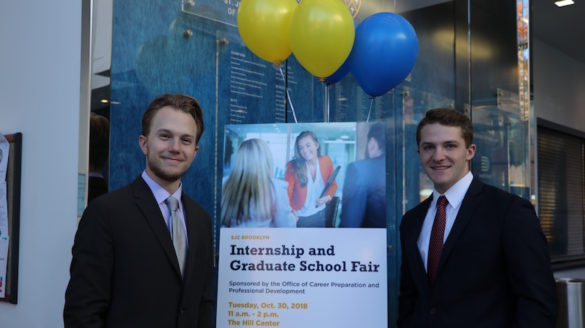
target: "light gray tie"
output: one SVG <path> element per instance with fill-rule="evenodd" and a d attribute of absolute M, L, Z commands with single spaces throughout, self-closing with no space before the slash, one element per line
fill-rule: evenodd
<path fill-rule="evenodd" d="M 170 195 L 165 201 L 170 210 L 169 227 L 170 232 L 173 243 L 179 264 L 182 275 L 184 272 L 184 267 L 186 251 L 186 241 L 184 229 L 181 220 L 180 216 L 178 212 L 178 200 Z"/>

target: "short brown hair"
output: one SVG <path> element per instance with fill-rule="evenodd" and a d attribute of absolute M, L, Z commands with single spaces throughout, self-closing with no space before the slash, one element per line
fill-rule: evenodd
<path fill-rule="evenodd" d="M 453 127 L 461 127 L 462 136 L 465 142 L 465 146 L 468 147 L 473 143 L 473 129 L 471 121 L 467 116 L 462 113 L 452 109 L 442 108 L 435 108 L 437 109 L 432 109 L 426 112 L 425 116 L 418 125 L 416 133 L 416 137 L 417 145 L 420 145 L 421 137 L 421 131 L 424 126 L 428 124 L 438 123 L 442 125 Z"/>
<path fill-rule="evenodd" d="M 174 95 L 170 94 L 165 94 L 155 98 L 148 106 L 142 117 L 142 135 L 147 136 L 149 135 L 152 120 L 156 113 L 162 108 L 168 106 L 176 109 L 191 115 L 194 119 L 197 127 L 196 143 L 197 145 L 204 130 L 203 114 L 202 110 L 198 102 L 192 97 L 186 95 L 178 94 Z"/>

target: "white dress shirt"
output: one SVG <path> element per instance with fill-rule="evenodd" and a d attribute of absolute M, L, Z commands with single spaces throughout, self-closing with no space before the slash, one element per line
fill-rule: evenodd
<path fill-rule="evenodd" d="M 443 240 L 443 244 L 445 243 L 452 228 L 464 197 L 473 179 L 473 174 L 469 171 L 466 175 L 444 193 L 443 195 L 447 198 L 448 204 L 446 208 L 446 217 L 445 232 Z M 436 205 L 438 198 L 442 195 L 435 190 L 433 190 L 433 198 L 426 215 L 424 221 L 417 243 L 426 272 L 427 269 L 428 251 L 432 228 L 436 212 Z"/>
<path fill-rule="evenodd" d="M 141 176 L 144 180 L 151 190 L 158 204 L 162 214 L 165 221 L 166 226 L 169 227 L 170 214 L 170 210 L 166 204 L 166 200 L 171 194 L 162 187 L 156 182 L 144 171 Z M 185 233 L 186 246 L 188 244 L 187 229 L 186 230 L 185 218 L 182 201 L 181 202 L 182 188 L 182 182 L 176 191 L 171 195 L 177 199 L 179 205 L 177 211 L 182 222 Z"/>
<path fill-rule="evenodd" d="M 317 202 L 325 186 L 325 182 L 321 173 L 319 161 L 320 160 L 316 159 L 315 179 L 312 178 L 308 164 L 305 165 L 307 176 L 307 192 L 304 204 L 302 208 L 296 212 L 299 217 L 303 217 L 312 215 L 324 209 L 325 207 L 325 203 L 318 207 L 316 207 Z"/>

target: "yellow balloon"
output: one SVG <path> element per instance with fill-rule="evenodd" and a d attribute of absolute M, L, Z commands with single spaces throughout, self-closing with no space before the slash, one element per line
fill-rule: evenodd
<path fill-rule="evenodd" d="M 259 57 L 267 61 L 278 64 L 289 56 L 291 52 L 289 34 L 290 21 L 293 13 L 297 6 L 297 0 L 241 0 L 237 15 L 237 23 L 239 32 L 242 39 L 248 48 Z"/>
<path fill-rule="evenodd" d="M 292 51 L 302 66 L 315 76 L 324 78 L 334 73 L 344 62 L 351 52 L 355 35 L 355 29 L 352 15 L 342 0 L 302 0 L 293 14 L 290 27 L 290 39 Z"/>

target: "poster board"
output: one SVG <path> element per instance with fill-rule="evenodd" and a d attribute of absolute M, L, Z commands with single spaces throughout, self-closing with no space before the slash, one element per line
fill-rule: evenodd
<path fill-rule="evenodd" d="M 1 202 L 6 205 L 6 221 L 3 225 L 7 228 L 7 231 L 0 231 L 0 243 L 3 242 L 7 243 L 7 247 L 6 258 L 0 254 L 0 265 L 5 265 L 5 270 L 0 270 L 3 274 L 0 278 L 0 301 L 8 302 L 17 305 L 18 295 L 19 240 L 20 218 L 20 197 L 21 175 L 22 143 L 22 133 L 16 133 L 3 136 L 8 143 L 8 154 L 1 154 L 0 162 L 5 161 L 6 166 L 5 177 L 3 175 L 0 183 L 5 183 L 5 194 L 1 196 L 6 200 Z"/>
<path fill-rule="evenodd" d="M 378 153 L 375 158 L 363 155 L 373 153 L 368 147 L 371 130 L 381 131 L 384 139 L 384 126 L 371 123 L 338 122 L 334 123 L 269 124 L 226 125 L 224 169 L 222 185 L 222 212 L 221 216 L 217 324 L 228 327 L 263 326 L 294 327 L 312 326 L 335 327 L 387 327 L 387 305 L 386 220 L 385 210 L 380 215 L 384 222 L 378 222 L 370 207 L 366 210 L 366 203 L 373 200 L 359 197 L 370 193 L 354 182 L 385 181 L 385 155 Z M 307 182 L 306 191 L 296 194 L 298 175 L 292 171 L 296 167 L 310 171 L 311 161 L 314 157 L 319 164 L 312 182 Z M 385 209 L 385 183 L 374 196 L 374 203 Z M 262 204 L 276 204 L 268 216 L 262 214 Z M 268 201 L 259 202 L 251 195 L 272 195 Z M 330 196 L 330 201 L 320 209 L 318 198 Z M 363 211 L 349 210 L 350 205 L 362 204 Z M 302 157 L 306 163 L 296 166 L 292 162 Z M 245 210 L 248 214 L 232 210 L 238 207 Z M 334 204 L 334 210 L 327 211 L 328 204 Z M 252 186 L 270 187 L 259 191 Z M 317 140 L 312 146 L 307 143 L 308 139 Z M 309 198 L 316 202 L 306 206 Z M 368 188 L 379 184 L 368 182 Z M 370 165 L 381 165 L 372 170 Z M 269 178 L 256 179 L 265 176 L 267 171 Z M 309 190 L 312 183 L 316 191 Z M 356 170 L 365 165 L 366 170 Z"/>

